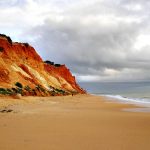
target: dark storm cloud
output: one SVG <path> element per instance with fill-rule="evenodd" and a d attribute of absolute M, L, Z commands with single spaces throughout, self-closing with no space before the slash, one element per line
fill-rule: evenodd
<path fill-rule="evenodd" d="M 149 51 L 150 45 L 149 46 L 150 35 L 149 37 L 150 27 L 149 14 L 150 2 L 147 0 L 90 0 L 45 0 L 44 2 L 41 0 L 26 0 L 24 3 L 25 7 L 23 7 L 22 15 L 26 16 L 22 20 L 23 23 L 21 32 L 18 36 L 22 41 L 26 41 L 34 45 L 44 60 L 48 59 L 57 63 L 63 63 L 67 65 L 78 78 L 80 80 L 90 81 L 111 80 L 148 80 L 149 78 L 150 69 L 149 65 L 150 61 L 149 57 L 150 53 Z M 14 0 L 10 3 L 18 5 L 20 1 Z M 26 23 L 28 27 L 24 27 Z"/>

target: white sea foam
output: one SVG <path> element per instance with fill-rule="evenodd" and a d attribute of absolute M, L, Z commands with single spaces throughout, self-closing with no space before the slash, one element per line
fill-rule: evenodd
<path fill-rule="evenodd" d="M 99 96 L 103 96 L 107 97 L 107 99 L 115 101 L 122 103 L 131 104 L 133 104 L 137 106 L 140 106 L 140 108 L 124 108 L 123 111 L 138 112 L 150 112 L 150 99 L 146 98 L 134 98 L 124 97 L 120 95 L 101 95 Z"/>
<path fill-rule="evenodd" d="M 123 103 L 134 104 L 140 106 L 146 107 L 150 107 L 150 99 L 146 98 L 136 98 L 126 97 L 119 95 L 101 95 L 99 96 L 103 96 L 107 97 L 107 99 L 119 102 Z"/>
<path fill-rule="evenodd" d="M 145 104 L 150 104 L 150 99 L 146 98 L 132 98 L 126 97 L 119 95 L 103 95 L 110 98 L 117 99 L 128 102 L 140 103 Z"/>

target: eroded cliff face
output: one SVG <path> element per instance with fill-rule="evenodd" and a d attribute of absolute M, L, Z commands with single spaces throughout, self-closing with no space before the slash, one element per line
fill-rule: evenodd
<path fill-rule="evenodd" d="M 76 83 L 75 78 L 71 73 L 68 68 L 64 65 L 57 66 L 44 63 L 40 56 L 36 53 L 35 49 L 28 44 L 26 43 L 15 43 L 11 42 L 8 38 L 4 36 L 0 36 L 0 88 L 8 88 L 11 90 L 13 87 L 13 91 L 16 88 L 15 83 L 18 82 L 22 84 L 23 85 L 22 90 L 23 95 L 40 95 L 44 96 L 55 95 L 62 95 L 74 93 L 85 93 L 85 91 L 79 87 L 80 86 Z"/>

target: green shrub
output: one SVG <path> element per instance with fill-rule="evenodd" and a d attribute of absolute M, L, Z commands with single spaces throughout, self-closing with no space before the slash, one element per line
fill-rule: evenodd
<path fill-rule="evenodd" d="M 50 93 L 53 97 L 54 95 L 55 97 L 56 93 L 55 91 L 51 91 Z"/>
<path fill-rule="evenodd" d="M 65 94 L 65 91 L 60 89 L 55 89 L 56 92 L 61 94 Z"/>
<path fill-rule="evenodd" d="M 29 46 L 29 44 L 27 43 L 23 43 L 27 49 Z"/>
<path fill-rule="evenodd" d="M 4 94 L 5 95 L 7 93 L 6 90 L 7 89 L 1 88 L 0 89 L 0 94 Z"/>
<path fill-rule="evenodd" d="M 21 83 L 17 82 L 16 81 L 15 86 L 18 88 L 16 90 L 18 91 L 15 93 L 18 93 L 22 95 L 23 95 L 23 88 L 22 90 L 23 86 Z"/>
<path fill-rule="evenodd" d="M 26 91 L 31 92 L 31 90 L 30 86 L 26 85 L 28 86 L 25 86 L 24 88 Z"/>
<path fill-rule="evenodd" d="M 17 90 L 17 94 L 18 93 L 22 95 L 23 94 L 23 90 L 20 88 L 18 88 Z"/>
<path fill-rule="evenodd" d="M 43 62 L 47 64 L 54 65 L 56 67 L 60 67 L 62 65 L 60 64 L 55 64 L 55 63 L 48 60 L 47 60 Z"/>
<path fill-rule="evenodd" d="M 45 93 L 45 89 L 40 85 L 36 85 L 36 89 Z"/>
<path fill-rule="evenodd" d="M 60 64 L 55 64 L 55 67 L 60 67 L 62 65 Z"/>
<path fill-rule="evenodd" d="M 15 84 L 17 87 L 22 89 L 23 87 L 21 83 L 17 82 Z"/>
<path fill-rule="evenodd" d="M 13 90 L 12 92 L 11 90 L 7 88 L 8 89 L 2 88 L 0 88 L 0 94 L 7 95 L 12 95 L 13 94 Z"/>
<path fill-rule="evenodd" d="M 17 89 L 16 88 L 12 88 L 12 91 L 15 93 L 17 93 Z"/>
<path fill-rule="evenodd" d="M 10 37 L 8 35 L 7 38 L 8 42 L 12 45 L 12 41 Z"/>
<path fill-rule="evenodd" d="M 12 45 L 12 41 L 10 37 L 5 35 L 6 34 L 0 34 L 0 36 L 6 38 L 8 42 Z"/>
<path fill-rule="evenodd" d="M 13 92 L 13 94 L 18 94 L 16 93 L 23 95 L 24 93 L 22 88 L 18 87 L 17 86 L 17 90 L 16 88 L 12 88 Z"/>
<path fill-rule="evenodd" d="M 54 65 L 54 62 L 52 62 L 48 60 L 44 61 L 44 63 L 52 65 Z"/>
<path fill-rule="evenodd" d="M 7 88 L 6 90 L 9 95 L 12 95 L 14 92 L 10 89 Z"/>

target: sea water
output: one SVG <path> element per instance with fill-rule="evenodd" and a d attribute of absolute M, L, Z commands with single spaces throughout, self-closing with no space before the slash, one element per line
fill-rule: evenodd
<path fill-rule="evenodd" d="M 105 96 L 110 100 L 116 100 L 122 103 L 127 103 L 139 105 L 148 108 L 144 111 L 150 111 L 150 81 L 146 81 L 148 82 L 95 82 L 84 82 L 79 83 L 81 87 L 82 87 L 88 91 L 86 92 L 96 95 Z"/>

